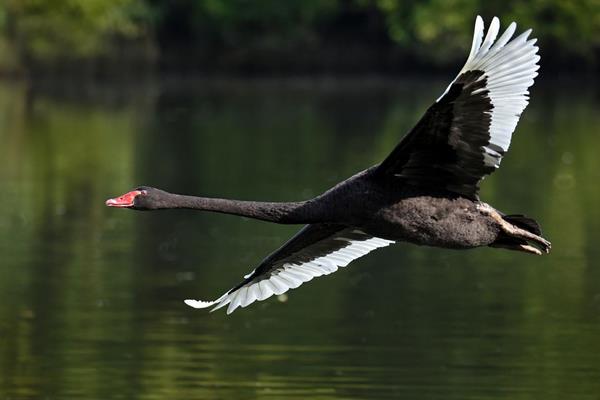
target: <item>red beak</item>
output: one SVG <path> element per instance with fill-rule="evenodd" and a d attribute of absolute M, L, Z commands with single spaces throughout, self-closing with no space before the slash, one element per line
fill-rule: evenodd
<path fill-rule="evenodd" d="M 135 197 L 143 193 L 137 190 L 134 190 L 116 198 L 108 199 L 105 203 L 107 206 L 112 207 L 125 208 L 132 207 L 134 204 Z"/>

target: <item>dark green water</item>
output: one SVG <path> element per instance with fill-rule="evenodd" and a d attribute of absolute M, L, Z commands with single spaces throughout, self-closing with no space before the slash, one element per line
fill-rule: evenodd
<path fill-rule="evenodd" d="M 103 87 L 62 84 L 62 90 L 30 91 L 22 84 L 0 84 L 0 399 L 385 399 L 600 399 L 600 131 L 599 99 L 593 85 L 542 83 L 534 88 L 532 103 L 523 117 L 502 168 L 484 183 L 483 199 L 508 213 L 525 213 L 537 218 L 554 245 L 551 255 L 540 257 L 488 248 L 462 252 L 400 244 L 372 254 L 335 273 L 289 292 L 287 302 L 273 298 L 228 315 L 191 309 L 181 302 L 186 298 L 213 299 L 239 281 L 253 266 L 298 229 L 228 216 L 179 211 L 143 213 L 105 208 L 104 200 L 142 184 L 193 194 L 264 200 L 293 200 L 314 196 L 340 180 L 382 159 L 444 88 L 446 81 L 394 82 L 182 83 Z"/>

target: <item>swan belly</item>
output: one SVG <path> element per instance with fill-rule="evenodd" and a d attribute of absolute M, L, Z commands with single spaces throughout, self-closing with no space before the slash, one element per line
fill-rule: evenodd
<path fill-rule="evenodd" d="M 453 199 L 424 196 L 406 198 L 391 205 L 380 209 L 364 227 L 368 233 L 391 240 L 406 241 L 417 244 L 448 248 L 463 249 L 489 245 L 496 240 L 499 232 L 498 224 L 487 215 L 479 211 L 478 203 L 464 198 L 457 198 Z"/>

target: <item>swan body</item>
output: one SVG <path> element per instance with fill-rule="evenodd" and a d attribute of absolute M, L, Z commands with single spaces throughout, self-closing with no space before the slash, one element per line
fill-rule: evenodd
<path fill-rule="evenodd" d="M 484 246 L 503 248 L 539 255 L 550 252 L 550 242 L 543 238 L 539 224 L 534 220 L 523 215 L 506 215 L 480 200 L 478 195 L 480 182 L 499 167 L 502 157 L 508 150 L 518 119 L 528 103 L 528 90 L 537 74 L 539 57 L 534 39 L 528 39 L 531 29 L 513 39 L 516 28 L 514 21 L 499 37 L 499 20 L 494 17 L 484 38 L 483 20 L 477 16 L 472 46 L 466 64 L 444 92 L 384 161 L 353 176 L 313 199 L 295 202 L 256 202 L 181 195 L 150 187 L 139 187 L 117 198 L 106 200 L 108 206 L 141 210 L 182 208 L 238 215 L 283 224 L 308 224 L 283 246 L 268 256 L 240 283 L 214 301 L 186 300 L 186 304 L 196 308 L 214 307 L 213 310 L 227 306 L 227 313 L 294 288 L 316 277 L 329 274 L 371 251 L 400 241 L 453 249 L 467 249 Z"/>

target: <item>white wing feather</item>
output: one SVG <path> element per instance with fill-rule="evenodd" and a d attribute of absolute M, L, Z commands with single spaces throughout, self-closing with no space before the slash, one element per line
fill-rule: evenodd
<path fill-rule="evenodd" d="M 388 240 L 374 237 L 366 240 L 352 240 L 341 236 L 334 239 L 347 242 L 347 246 L 307 262 L 289 262 L 272 271 L 268 275 L 262 276 L 246 284 L 234 292 L 229 292 L 213 301 L 192 300 L 190 299 L 183 301 L 188 305 L 195 308 L 206 308 L 214 306 L 213 311 L 228 305 L 227 314 L 233 313 L 237 307 L 245 307 L 256 301 L 262 301 L 274 295 L 280 295 L 290 289 L 294 289 L 316 277 L 330 274 L 347 265 L 352 261 L 378 248 L 387 246 L 395 242 Z"/>
<path fill-rule="evenodd" d="M 536 54 L 539 49 L 535 44 L 537 39 L 529 39 L 531 28 L 510 41 L 516 29 L 516 25 L 513 21 L 500 37 L 495 40 L 499 32 L 499 19 L 494 17 L 483 42 L 484 25 L 481 17 L 477 16 L 472 47 L 467 61 L 457 77 L 468 71 L 484 71 L 479 80 L 487 79 L 486 87 L 473 92 L 475 94 L 487 90 L 493 107 L 491 111 L 491 125 L 489 129 L 490 139 L 490 145 L 497 146 L 505 153 L 509 148 L 513 132 L 518 122 L 520 116 L 528 104 L 529 97 L 528 88 L 533 85 L 534 79 L 538 74 L 540 56 Z M 437 102 L 445 95 L 456 80 L 455 78 Z M 484 150 L 493 155 L 495 151 L 491 146 Z"/>

